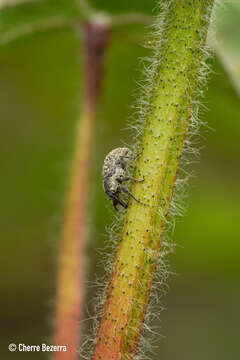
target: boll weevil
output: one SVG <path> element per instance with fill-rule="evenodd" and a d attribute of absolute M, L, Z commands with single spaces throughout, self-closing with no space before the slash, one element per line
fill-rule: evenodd
<path fill-rule="evenodd" d="M 126 209 L 128 205 L 118 197 L 122 193 L 126 193 L 130 195 L 134 200 L 141 204 L 145 206 L 146 204 L 135 198 L 131 193 L 122 183 L 129 180 L 132 180 L 136 182 L 142 182 L 145 180 L 138 180 L 132 177 L 126 176 L 127 167 L 133 167 L 130 161 L 135 159 L 132 155 L 131 150 L 126 147 L 120 147 L 113 150 L 106 156 L 104 161 L 102 170 L 103 186 L 105 192 L 113 201 L 114 208 L 117 210 L 118 203 Z"/>

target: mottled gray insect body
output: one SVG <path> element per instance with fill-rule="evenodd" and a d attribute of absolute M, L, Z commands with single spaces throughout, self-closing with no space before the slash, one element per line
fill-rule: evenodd
<path fill-rule="evenodd" d="M 144 204 L 135 198 L 122 184 L 122 182 L 132 179 L 135 181 L 142 182 L 140 181 L 126 176 L 126 169 L 127 165 L 131 166 L 130 161 L 131 159 L 134 160 L 131 153 L 130 149 L 125 147 L 123 148 L 117 148 L 111 151 L 105 158 L 102 170 L 103 184 L 104 190 L 109 197 L 113 200 L 113 205 L 117 211 L 116 205 L 119 204 L 125 208 L 128 206 L 119 198 L 119 193 L 123 192 L 127 193 L 132 197 L 138 202 Z"/>

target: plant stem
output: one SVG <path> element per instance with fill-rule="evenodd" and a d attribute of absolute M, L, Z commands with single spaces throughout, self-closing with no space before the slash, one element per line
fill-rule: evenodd
<path fill-rule="evenodd" d="M 77 3 L 82 14 L 85 18 L 85 19 L 89 19 L 94 12 L 94 11 L 91 5 L 88 0 L 77 0 Z"/>
<path fill-rule="evenodd" d="M 55 360 L 76 360 L 78 356 L 77 351 L 79 347 L 81 311 L 83 296 L 84 245 L 87 234 L 86 224 L 87 220 L 87 200 L 90 169 L 92 141 L 94 130 L 94 123 L 99 95 L 102 81 L 102 62 L 108 39 L 108 33 L 105 27 L 104 23 L 98 22 L 86 23 L 82 26 L 84 38 L 85 64 L 84 68 L 86 89 L 82 113 L 79 118 L 77 126 L 75 151 L 72 168 L 72 178 L 70 184 L 69 194 L 63 228 L 62 239 L 60 250 L 58 287 L 56 321 L 55 344 L 67 346 L 67 352 L 56 352 L 54 356 Z"/>
<path fill-rule="evenodd" d="M 154 17 L 152 16 L 140 13 L 127 13 L 125 14 L 119 14 L 109 17 L 109 23 L 111 28 L 119 26 L 131 25 L 138 24 L 152 25 L 154 22 Z"/>
<path fill-rule="evenodd" d="M 99 326 L 95 349 L 92 359 L 97 360 L 125 360 L 134 359 L 137 351 L 139 339 L 151 290 L 152 283 L 157 263 L 173 193 L 174 186 L 185 139 L 192 114 L 193 103 L 200 76 L 207 34 L 214 0 L 164 0 L 163 4 L 164 10 L 161 14 L 162 22 L 158 29 L 156 47 L 154 62 L 152 69 L 152 86 L 141 131 L 143 135 L 140 144 L 140 155 L 137 161 L 135 177 L 140 179 L 145 178 L 144 183 L 134 183 L 131 190 L 134 196 L 148 205 L 144 206 L 131 199 L 125 217 L 113 271 L 108 290 L 102 318 Z"/>

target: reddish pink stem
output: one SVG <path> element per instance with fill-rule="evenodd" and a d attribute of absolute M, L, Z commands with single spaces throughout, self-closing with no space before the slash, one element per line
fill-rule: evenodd
<path fill-rule="evenodd" d="M 92 23 L 85 23 L 82 28 L 83 32 L 85 56 L 85 80 L 86 86 L 83 110 L 79 120 L 76 135 L 76 145 L 72 169 L 72 177 L 70 183 L 67 204 L 60 248 L 58 286 L 56 313 L 55 345 L 64 345 L 68 348 L 66 352 L 57 352 L 53 355 L 55 360 L 77 360 L 80 341 L 80 327 L 81 315 L 84 292 L 83 286 L 84 270 L 84 246 L 86 238 L 87 228 L 86 224 L 87 220 L 87 208 L 88 188 L 90 173 L 91 153 L 97 105 L 101 88 L 102 78 L 103 58 L 108 40 L 108 33 L 106 25 L 102 22 L 96 22 Z"/>

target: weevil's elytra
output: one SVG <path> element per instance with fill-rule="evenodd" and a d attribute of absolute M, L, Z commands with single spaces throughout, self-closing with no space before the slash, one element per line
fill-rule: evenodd
<path fill-rule="evenodd" d="M 122 183 L 125 181 L 132 180 L 137 182 L 141 182 L 144 180 L 139 180 L 126 176 L 126 168 L 128 165 L 131 166 L 130 162 L 131 158 L 133 161 L 134 159 L 129 148 L 123 147 L 125 148 L 117 148 L 111 151 L 105 158 L 102 170 L 103 184 L 104 190 L 109 197 L 113 200 L 113 205 L 117 211 L 117 205 L 119 204 L 125 208 L 127 208 L 127 204 L 120 199 L 119 196 L 122 192 L 127 193 L 136 201 L 140 203 L 145 206 L 145 204 L 135 198 Z"/>

